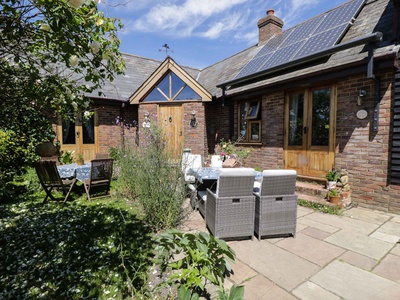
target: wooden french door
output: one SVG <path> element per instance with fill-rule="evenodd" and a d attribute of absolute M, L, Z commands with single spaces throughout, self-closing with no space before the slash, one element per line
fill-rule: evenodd
<path fill-rule="evenodd" d="M 166 148 L 168 155 L 175 159 L 181 158 L 184 139 L 183 116 L 183 108 L 181 104 L 160 104 L 158 107 L 158 120 L 163 132 L 166 142 Z"/>
<path fill-rule="evenodd" d="M 302 91 L 288 94 L 286 98 L 285 107 L 285 128 L 284 163 L 286 169 L 293 169 L 297 171 L 298 175 L 315 178 L 323 178 L 334 163 L 335 139 L 336 107 L 336 86 L 330 86 Z"/>
<path fill-rule="evenodd" d="M 83 117 L 83 115 L 80 115 L 73 120 L 63 120 L 59 122 L 57 131 L 58 135 L 58 140 L 60 141 L 61 151 L 75 151 L 74 157 L 76 158 L 79 153 L 83 155 L 85 161 L 89 161 L 95 158 L 95 155 L 98 150 L 99 143 L 98 140 L 98 136 L 97 115 L 95 114 L 88 119 Z"/>

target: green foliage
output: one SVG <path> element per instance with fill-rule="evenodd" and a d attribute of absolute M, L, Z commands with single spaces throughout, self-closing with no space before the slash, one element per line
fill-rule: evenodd
<path fill-rule="evenodd" d="M 75 151 L 70 151 L 66 150 L 68 151 L 61 151 L 60 159 L 60 163 L 63 164 L 69 164 L 73 163 L 74 159 L 73 156 Z"/>
<path fill-rule="evenodd" d="M 241 141 L 231 142 L 230 140 L 226 141 L 223 139 L 221 139 L 219 145 L 219 151 L 221 156 L 230 157 L 234 157 L 238 159 L 240 161 L 242 161 L 242 159 L 247 158 L 250 152 L 250 150 L 246 149 L 241 149 L 236 145 Z"/>
<path fill-rule="evenodd" d="M 111 152 L 113 157 L 117 157 L 116 167 L 119 175 L 118 188 L 118 192 L 125 197 L 138 203 L 143 212 L 145 221 L 156 231 L 163 230 L 177 226 L 185 216 L 183 208 L 183 203 L 185 199 L 184 178 L 182 178 L 181 169 L 176 163 L 171 155 L 167 152 L 163 136 L 162 129 L 153 124 L 152 127 L 144 129 L 140 147 L 132 146 L 126 146 L 120 150 L 114 149 Z"/>
<path fill-rule="evenodd" d="M 198 299 L 199 296 L 204 297 L 209 297 L 209 293 L 206 285 L 211 284 L 219 287 L 220 299 L 243 299 L 239 297 L 241 289 L 236 289 L 231 290 L 232 297 L 237 296 L 237 298 L 227 298 L 224 291 L 224 277 L 227 272 L 231 272 L 231 268 L 229 260 L 234 261 L 234 250 L 228 246 L 226 242 L 206 233 L 202 232 L 198 234 L 187 233 L 183 233 L 177 230 L 171 230 L 159 235 L 156 250 L 159 252 L 157 258 L 162 267 L 162 271 L 171 272 L 165 284 L 172 285 L 178 285 L 178 299 Z"/>
<path fill-rule="evenodd" d="M 148 269 L 154 249 L 152 234 L 148 227 L 129 210 L 118 207 L 116 202 L 94 201 L 90 203 L 77 201 L 63 205 L 59 203 L 46 203 L 27 201 L 21 203 L 5 204 L 0 205 L 0 299 L 138 299 L 136 295 L 147 294 Z"/>
<path fill-rule="evenodd" d="M 336 206 L 330 206 L 330 205 L 318 202 L 314 202 L 301 199 L 298 199 L 298 203 L 300 206 L 312 208 L 314 210 L 319 211 L 323 213 L 333 214 L 334 215 L 339 215 L 341 212 L 342 211 L 340 207 Z"/>
<path fill-rule="evenodd" d="M 26 166 L 32 163 L 36 157 L 34 153 L 34 145 L 29 141 L 27 136 L 21 135 L 12 130 L 4 130 L 0 129 L 0 162 L 1 160 L 0 169 L 0 200 L 10 199 L 16 196 L 24 190 L 19 189 L 15 189 L 7 184 L 8 183 L 14 181 L 15 176 L 21 175 L 24 171 Z"/>
<path fill-rule="evenodd" d="M 332 189 L 329 191 L 329 195 L 332 197 L 334 197 L 338 196 L 338 191 L 336 189 Z"/>
<path fill-rule="evenodd" d="M 340 172 L 333 168 L 330 170 L 329 170 L 326 176 L 327 181 L 333 181 L 335 182 L 340 178 L 341 174 Z"/>
<path fill-rule="evenodd" d="M 35 1 L 19 0 L 0 0 L 1 13 L 0 56 L 0 130 L 14 136 L 5 151 L 1 145 L 0 154 L 1 158 L 5 158 L 6 164 L 2 166 L 0 182 L 0 197 L 5 197 L 4 183 L 10 181 L 15 174 L 21 173 L 38 158 L 34 152 L 35 146 L 42 142 L 54 140 L 54 134 L 52 130 L 50 118 L 59 116 L 71 117 L 77 112 L 90 106 L 90 101 L 84 95 L 101 87 L 105 79 L 112 81 L 115 75 L 123 72 L 124 64 L 118 48 L 120 43 L 117 37 L 117 27 L 121 27 L 120 23 L 113 19 L 107 18 L 97 8 L 96 1 L 88 1 L 76 8 L 68 5 L 66 1 L 42 0 Z M 8 162 L 12 160 L 14 165 L 10 168 Z"/>

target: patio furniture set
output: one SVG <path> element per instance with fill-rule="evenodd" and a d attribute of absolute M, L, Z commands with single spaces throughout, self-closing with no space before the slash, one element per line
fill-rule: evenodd
<path fill-rule="evenodd" d="M 53 200 L 58 200 L 52 193 L 54 189 L 62 190 L 64 197 L 63 202 L 67 201 L 73 189 L 78 181 L 81 182 L 84 187 L 88 200 L 92 199 L 94 194 L 97 197 L 107 196 L 109 194 L 112 177 L 113 167 L 113 159 L 94 159 L 90 162 L 83 165 L 79 165 L 75 163 L 62 165 L 57 166 L 56 161 L 48 161 L 44 160 L 36 162 L 35 167 L 39 180 L 46 193 L 46 196 L 44 202 L 49 198 Z"/>
<path fill-rule="evenodd" d="M 221 166 L 201 167 L 201 156 L 186 154 L 183 160 L 183 170 L 192 208 L 199 211 L 204 218 L 208 229 L 213 235 L 223 239 L 253 238 L 255 233 L 259 240 L 264 237 L 289 236 L 295 237 L 297 213 L 297 197 L 295 193 L 296 171 L 292 170 L 265 170 L 261 172 L 256 171 L 252 168 L 225 168 Z"/>

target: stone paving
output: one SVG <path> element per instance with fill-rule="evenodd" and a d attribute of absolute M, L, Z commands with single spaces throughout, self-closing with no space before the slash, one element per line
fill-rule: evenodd
<path fill-rule="evenodd" d="M 362 208 L 352 208 L 343 212 L 341 216 L 325 214 L 299 206 L 296 237 L 276 238 L 265 238 L 260 241 L 255 238 L 251 240 L 229 241 L 228 243 L 236 253 L 236 261 L 233 265 L 233 273 L 226 281 L 227 289 L 233 284 L 245 286 L 245 299 L 364 299 L 400 300 L 400 216 Z M 185 231 L 207 231 L 204 221 L 199 212 L 193 211 L 184 226 Z"/>

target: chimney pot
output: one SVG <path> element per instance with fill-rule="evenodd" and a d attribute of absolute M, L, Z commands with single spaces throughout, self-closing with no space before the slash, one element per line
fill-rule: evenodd
<path fill-rule="evenodd" d="M 257 24 L 259 28 L 259 40 L 258 44 L 260 45 L 264 44 L 272 37 L 282 32 L 282 29 L 284 22 L 279 18 L 274 15 L 274 10 L 272 9 L 268 9 L 265 16 L 259 20 Z"/>

